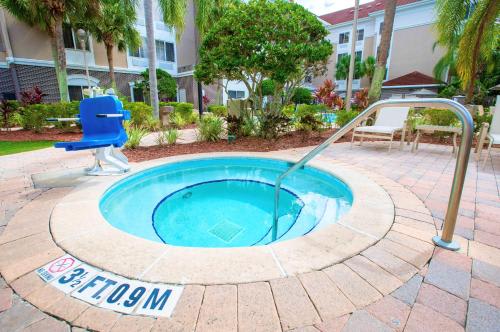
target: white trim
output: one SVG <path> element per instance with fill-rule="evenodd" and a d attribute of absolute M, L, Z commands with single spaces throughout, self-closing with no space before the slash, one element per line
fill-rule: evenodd
<path fill-rule="evenodd" d="M 9 62 L 15 64 L 28 65 L 46 67 L 54 67 L 54 64 L 52 60 L 43 60 L 23 58 L 19 58 L 15 57 Z M 130 69 L 127 68 L 115 67 L 115 72 L 122 73 L 128 73 L 139 74 L 143 71 Z M 109 72 L 109 67 L 107 66 L 94 65 L 96 66 L 89 66 L 89 70 Z M 68 64 L 66 68 L 73 69 L 85 69 L 84 65 L 80 65 Z"/>
<path fill-rule="evenodd" d="M 431 21 L 433 22 L 428 22 L 424 23 L 416 24 L 408 26 L 396 28 L 393 29 L 393 34 L 394 32 L 395 31 L 399 31 L 413 28 L 418 27 L 429 25 L 432 25 L 436 23 L 436 21 Z"/>
<path fill-rule="evenodd" d="M 434 0 L 422 0 L 410 4 L 397 6 L 396 11 L 396 13 L 401 10 L 411 9 L 411 8 L 423 6 L 434 3 L 436 1 Z M 375 16 L 379 16 L 384 14 L 384 10 L 380 10 L 378 11 L 369 13 L 367 17 L 362 18 L 358 19 L 358 23 L 366 22 L 367 21 L 371 21 Z M 352 25 L 353 24 L 353 20 L 349 20 L 351 21 L 348 21 L 336 24 L 331 24 L 326 28 L 330 31 L 334 29 L 348 25 Z M 322 19 L 318 17 L 319 21 L 323 21 Z M 332 13 L 327 13 L 329 14 L 324 14 L 327 15 Z"/>
<path fill-rule="evenodd" d="M 192 71 L 188 71 L 182 72 L 177 74 L 176 77 L 182 77 L 193 76 L 194 74 L 194 70 L 190 70 Z"/>
<path fill-rule="evenodd" d="M 3 68 L 8 69 L 9 67 L 8 63 L 6 62 L 0 62 L 0 68 Z"/>
<path fill-rule="evenodd" d="M 420 0 L 422 1 L 417 1 L 413 3 L 402 5 L 396 7 L 396 15 L 398 11 L 410 9 L 416 7 L 424 6 L 427 5 L 432 4 L 436 1 L 434 0 Z M 372 17 L 382 15 L 384 15 L 384 9 L 378 11 L 369 13 L 367 17 Z"/>
<path fill-rule="evenodd" d="M 442 84 L 421 84 L 417 85 L 407 85 L 389 86 L 382 86 L 382 89 L 391 89 L 408 88 L 415 88 L 434 87 L 438 87 L 444 85 Z"/>

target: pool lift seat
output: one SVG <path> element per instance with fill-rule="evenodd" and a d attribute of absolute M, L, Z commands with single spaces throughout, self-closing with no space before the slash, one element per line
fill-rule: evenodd
<path fill-rule="evenodd" d="M 123 146 L 128 138 L 123 125 L 123 120 L 130 120 L 130 112 L 123 109 L 122 103 L 115 95 L 106 95 L 82 100 L 80 104 L 80 113 L 74 118 L 52 118 L 46 119 L 51 122 L 70 121 L 76 121 L 81 124 L 83 132 L 83 136 L 80 141 L 72 142 L 56 142 L 54 148 L 63 148 L 67 151 L 77 151 L 81 150 L 94 149 L 95 162 L 93 166 L 85 169 L 87 175 L 111 175 L 122 174 L 130 170 L 127 157 L 118 149 Z M 108 165 L 104 168 L 104 164 Z"/>

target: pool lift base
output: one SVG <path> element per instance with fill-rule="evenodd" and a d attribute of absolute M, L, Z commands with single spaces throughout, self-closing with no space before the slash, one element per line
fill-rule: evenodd
<path fill-rule="evenodd" d="M 130 169 L 127 158 L 119 149 L 112 146 L 97 148 L 94 153 L 95 161 L 93 166 L 85 169 L 86 174 L 92 176 L 116 175 L 120 175 L 129 171 Z M 103 169 L 103 163 L 110 165 Z"/>
<path fill-rule="evenodd" d="M 449 242 L 444 241 L 440 236 L 434 236 L 432 239 L 433 243 L 438 246 L 445 249 L 454 251 L 458 251 L 460 249 L 460 245 L 456 242 L 455 241 Z"/>

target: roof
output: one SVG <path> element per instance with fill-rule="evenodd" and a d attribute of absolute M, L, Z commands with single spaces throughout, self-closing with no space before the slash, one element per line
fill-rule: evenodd
<path fill-rule="evenodd" d="M 383 83 L 383 87 L 390 86 L 407 86 L 418 85 L 416 86 L 429 85 L 441 84 L 443 83 L 430 76 L 424 74 L 417 71 L 415 71 L 404 75 L 387 81 Z"/>
<path fill-rule="evenodd" d="M 346 9 L 326 14 L 318 17 L 321 19 L 333 25 L 351 21 L 354 19 L 354 6 Z M 384 10 L 385 6 L 386 0 L 376 0 L 359 6 L 358 18 L 361 19 L 369 16 L 369 14 L 377 11 Z M 422 0 L 397 0 L 397 6 L 405 5 L 417 2 Z"/>

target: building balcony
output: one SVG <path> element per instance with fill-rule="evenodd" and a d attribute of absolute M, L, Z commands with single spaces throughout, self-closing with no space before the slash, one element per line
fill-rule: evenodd
<path fill-rule="evenodd" d="M 336 80 L 335 82 L 337 85 L 337 90 L 340 91 L 346 91 L 347 88 L 346 83 L 348 81 L 344 80 Z M 359 90 L 361 86 L 361 80 L 359 79 L 355 79 L 353 80 L 352 89 L 355 90 Z"/>
<path fill-rule="evenodd" d="M 72 65 L 83 66 L 85 65 L 84 53 L 85 55 L 88 66 L 95 66 L 95 60 L 94 55 L 92 52 L 75 49 L 68 49 L 67 47 L 66 52 L 66 61 L 68 65 Z"/>

